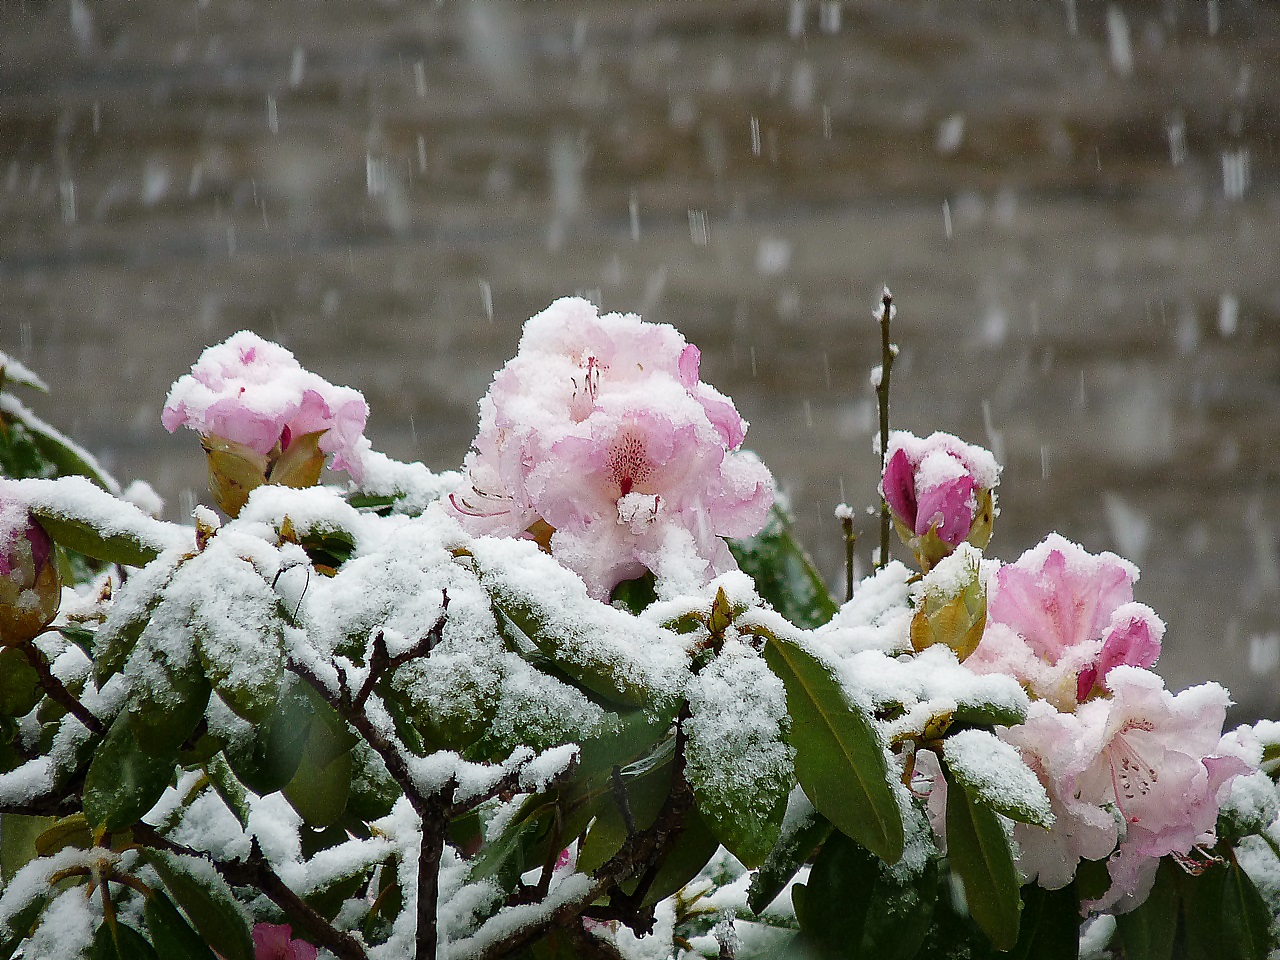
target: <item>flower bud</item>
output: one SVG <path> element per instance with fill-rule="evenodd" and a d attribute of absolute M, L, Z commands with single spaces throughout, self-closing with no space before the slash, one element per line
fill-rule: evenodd
<path fill-rule="evenodd" d="M 990 453 L 947 434 L 936 433 L 922 440 L 900 430 L 890 436 L 881 491 L 892 513 L 898 533 L 925 572 L 966 541 L 982 549 L 990 540 L 995 512 L 994 488 L 998 482 L 999 467 Z"/>
<path fill-rule="evenodd" d="M 26 508 L 15 503 L 0 501 L 0 646 L 25 644 L 38 636 L 56 616 L 61 601 L 61 583 L 52 539 Z"/>
<path fill-rule="evenodd" d="M 975 650 L 982 638 L 986 626 L 987 612 L 986 591 L 980 573 L 980 555 L 974 547 L 964 547 L 952 556 L 941 561 L 922 582 L 922 590 L 910 628 L 911 645 L 918 652 L 939 643 L 951 648 L 961 662 Z"/>
<path fill-rule="evenodd" d="M 260 454 L 247 445 L 216 436 L 201 436 L 201 442 L 207 456 L 210 491 L 219 507 L 230 517 L 237 517 L 252 490 L 265 483 L 300 488 L 314 486 L 319 482 L 325 456 L 319 447 L 320 432 L 289 438 L 287 431 L 282 439 L 267 455 Z"/>

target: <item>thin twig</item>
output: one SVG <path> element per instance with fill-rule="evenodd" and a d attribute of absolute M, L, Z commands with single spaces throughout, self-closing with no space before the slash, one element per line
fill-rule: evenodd
<path fill-rule="evenodd" d="M 411 648 L 393 657 L 389 655 L 383 630 L 379 630 L 374 638 L 373 649 L 369 663 L 369 672 L 354 700 L 353 705 L 356 710 L 362 709 L 377 681 L 385 672 L 392 671 L 415 659 L 429 655 L 432 649 L 440 642 L 449 603 L 448 590 L 442 590 L 442 600 L 440 613 L 436 621 L 423 637 Z"/>
<path fill-rule="evenodd" d="M 343 960 L 368 960 L 364 947 L 351 934 L 338 930 L 321 914 L 299 897 L 274 871 L 263 855 L 255 839 L 248 861 L 219 861 L 205 853 L 167 839 L 146 824 L 140 823 L 132 831 L 134 840 L 145 846 L 180 855 L 200 858 L 210 863 L 227 882 L 234 886 L 251 886 L 260 890 L 285 913 L 296 930 L 309 941 L 328 950 Z"/>
<path fill-rule="evenodd" d="M 890 339 L 890 323 L 893 312 L 893 296 L 886 286 L 882 294 L 882 307 L 880 318 L 882 357 L 879 380 L 875 386 L 879 411 L 879 427 L 881 474 L 883 478 L 886 461 L 889 436 L 889 395 L 891 368 L 897 351 Z M 881 497 L 880 552 L 874 568 L 879 569 L 887 565 L 890 542 L 891 516 L 887 500 Z"/>
<path fill-rule="evenodd" d="M 98 735 L 104 735 L 106 731 L 102 722 L 85 707 L 62 683 L 52 672 L 49 665 L 32 641 L 19 645 L 29 663 L 38 675 L 40 685 L 51 699 L 61 705 L 89 730 Z"/>
<path fill-rule="evenodd" d="M 636 833 L 636 823 L 629 802 L 629 795 L 622 778 L 620 766 L 615 765 L 612 770 L 612 779 L 613 797 L 621 815 L 626 829 L 626 834 L 628 841 L 634 841 Z"/>

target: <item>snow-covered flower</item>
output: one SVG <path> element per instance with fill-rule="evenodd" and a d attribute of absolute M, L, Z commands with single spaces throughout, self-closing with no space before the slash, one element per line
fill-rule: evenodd
<path fill-rule="evenodd" d="M 1107 909 L 1128 896 L 1139 903 L 1161 856 L 1188 857 L 1196 845 L 1213 846 L 1221 788 L 1235 776 L 1252 772 L 1253 768 L 1238 756 L 1217 754 L 1230 695 L 1217 683 L 1204 683 L 1175 695 L 1165 690 L 1162 679 L 1151 671 L 1121 664 L 1110 671 L 1106 680 L 1113 697 L 1091 701 L 1078 708 L 1079 718 L 1094 739 L 1095 758 L 1077 779 L 1081 798 L 1091 802 L 1111 805 L 1123 820 L 1124 832 L 1116 853 L 1108 863 L 1113 886 L 1098 907 Z"/>
<path fill-rule="evenodd" d="M 256 923 L 253 928 L 252 933 L 255 960 L 315 960 L 318 955 L 318 947 L 299 939 L 292 939 L 292 926 L 285 924 Z"/>
<path fill-rule="evenodd" d="M 967 540 L 980 548 L 989 542 L 994 511 L 993 489 L 998 483 L 1000 467 L 989 452 L 941 431 L 923 439 L 901 430 L 890 434 L 881 491 L 893 515 L 898 533 L 926 570 Z"/>
<path fill-rule="evenodd" d="M 1077 779 L 1096 758 L 1098 746 L 1086 736 L 1085 727 L 1074 714 L 1060 712 L 1044 701 L 1032 701 L 1026 722 L 1000 732 L 1001 739 L 1019 748 L 1024 761 L 1036 773 L 1049 796 L 1054 822 L 1049 828 L 1025 824 L 1014 824 L 1014 837 L 1018 845 L 1017 867 L 1027 880 L 1033 880 L 1046 889 L 1061 889 L 1073 879 L 1080 859 L 1102 860 L 1114 850 L 1118 835 L 1117 820 L 1102 804 L 1081 798 Z"/>
<path fill-rule="evenodd" d="M 249 331 L 242 331 L 205 350 L 190 372 L 173 383 L 162 412 L 162 423 L 170 433 L 185 424 L 199 433 L 210 458 L 211 487 L 225 510 L 235 516 L 251 488 L 265 481 L 305 487 L 316 483 L 326 454 L 332 456 L 332 468 L 346 471 L 359 483 L 363 472 L 363 456 L 369 442 L 362 436 L 369 409 L 362 395 L 352 388 L 333 385 L 302 367 L 290 351 Z"/>
<path fill-rule="evenodd" d="M 450 510 L 472 533 L 534 537 L 584 580 L 593 596 L 606 600 L 617 583 L 651 571 L 706 580 L 735 566 L 721 538 L 749 536 L 762 527 L 773 498 L 772 476 L 754 455 L 738 450 L 748 428 L 730 400 L 699 379 L 699 353 L 670 325 L 647 323 L 635 315 L 601 314 L 587 300 L 566 297 L 527 322 L 517 355 L 498 372 L 482 403 L 479 431 L 467 458 L 465 484 L 450 497 Z"/>
<path fill-rule="evenodd" d="M 23 504 L 0 488 L 0 646 L 26 643 L 41 633 L 56 616 L 61 601 L 61 584 L 51 538 Z"/>
<path fill-rule="evenodd" d="M 1033 693 L 1068 711 L 1105 682 L 1110 671 L 1119 665 L 1151 667 L 1158 657 L 1165 625 L 1147 605 L 1134 602 L 1132 586 L 1139 576 L 1137 566 L 1111 553 L 1094 555 L 1057 534 L 1051 534 L 1040 544 L 1025 552 L 1015 563 L 1002 566 L 992 579 L 989 593 L 987 633 L 967 665 L 981 673 L 1004 672 L 1015 676 Z"/>

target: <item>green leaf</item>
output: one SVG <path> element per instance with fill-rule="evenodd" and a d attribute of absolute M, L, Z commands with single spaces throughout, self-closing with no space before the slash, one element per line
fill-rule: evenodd
<path fill-rule="evenodd" d="M 1223 865 L 1214 863 L 1197 876 L 1179 870 L 1176 876 L 1178 891 L 1183 907 L 1183 922 L 1179 927 L 1186 939 L 1186 953 L 1188 960 L 1232 960 L 1226 952 L 1223 925 L 1223 908 L 1226 895 L 1227 868 Z"/>
<path fill-rule="evenodd" d="M 943 753 L 951 778 L 964 785 L 971 798 L 1016 821 L 1047 828 L 1053 824 L 1054 820 L 1047 792 L 1035 774 L 1022 760 L 1017 750 L 988 731 L 970 729 L 955 733 L 943 741 Z"/>
<path fill-rule="evenodd" d="M 824 663 L 790 639 L 768 637 L 763 653 L 771 669 L 783 680 L 793 724 L 791 738 L 796 751 L 796 776 L 814 806 L 840 830 L 889 863 L 896 862 L 902 854 L 904 839 L 902 819 L 891 785 L 883 748 L 868 718 L 850 699 L 837 679 Z"/>
<path fill-rule="evenodd" d="M 150 648 L 151 658 L 146 670 L 134 679 L 127 704 L 128 720 L 139 745 L 148 752 L 159 757 L 172 757 L 193 732 L 205 714 L 212 688 L 202 669 L 199 658 L 190 649 L 185 663 L 176 663 L 167 653 L 164 647 Z"/>
<path fill-rule="evenodd" d="M 48 827 L 35 839 L 36 850 L 40 856 L 50 856 L 67 847 L 77 847 L 88 850 L 93 844 L 93 837 L 84 814 L 79 812 L 55 821 L 44 820 Z"/>
<path fill-rule="evenodd" d="M 939 889 L 939 872 L 936 860 L 929 860 L 920 875 L 901 875 L 878 863 L 879 874 L 869 902 L 858 955 L 869 960 L 910 960 L 918 955 L 932 925 Z"/>
<path fill-rule="evenodd" d="M 98 631 L 76 624 L 66 624 L 57 628 L 63 637 L 69 641 L 76 644 L 86 655 L 92 658 L 94 646 Z"/>
<path fill-rule="evenodd" d="M 38 674 L 20 649 L 12 646 L 0 647 L 0 715 L 18 718 L 25 716 L 39 701 L 42 695 Z"/>
<path fill-rule="evenodd" d="M 1017 943 L 1008 955 L 1011 960 L 1078 960 L 1080 927 L 1080 899 L 1073 883 L 1052 892 L 1034 884 L 1030 884 L 1022 889 L 1023 908 Z M 1126 954 L 1126 960 L 1140 960 L 1135 956 Z"/>
<path fill-rule="evenodd" d="M 1222 919 L 1223 957 L 1244 960 L 1266 960 L 1274 947 L 1280 946 L 1271 934 L 1271 911 L 1249 876 L 1235 861 L 1228 866 L 1223 888 Z"/>
<path fill-rule="evenodd" d="M 764 529 L 754 537 L 729 541 L 729 547 L 740 568 L 755 580 L 757 592 L 788 620 L 795 625 L 811 629 L 829 621 L 839 609 L 812 560 L 794 536 L 789 515 L 775 504 Z"/>
<path fill-rule="evenodd" d="M 1134 910 L 1116 917 L 1119 936 L 1124 948 L 1126 960 L 1172 960 L 1177 929 L 1179 905 L 1177 880 L 1175 873 L 1178 869 L 1170 859 L 1165 858 L 1160 863 L 1151 892 L 1146 900 Z"/>
<path fill-rule="evenodd" d="M 166 960 L 215 960 L 215 955 L 202 938 L 191 926 L 165 893 L 154 889 L 144 902 L 144 915 L 152 941 L 159 955 Z"/>
<path fill-rule="evenodd" d="M 74 516 L 37 504 L 32 509 L 33 514 L 57 544 L 98 560 L 141 568 L 157 557 L 160 551 L 152 540 L 145 540 L 134 531 L 111 531 L 99 529 L 91 516 Z M 111 497 L 103 491 L 102 496 Z"/>
<path fill-rule="evenodd" d="M 212 949 L 227 960 L 254 960 L 254 949 L 249 925 L 244 913 L 227 884 L 208 861 L 147 848 L 142 853 L 159 875 L 168 892 L 189 918 L 195 929 Z"/>
<path fill-rule="evenodd" d="M 651 906 L 674 894 L 695 878 L 706 865 L 719 848 L 720 842 L 695 809 L 690 811 L 684 822 L 683 829 L 660 865 L 650 888 L 643 901 L 643 905 Z"/>
<path fill-rule="evenodd" d="M 656 588 L 656 578 L 652 572 L 647 571 L 643 576 L 618 583 L 613 589 L 610 599 L 611 604 L 619 607 L 636 616 L 657 599 Z"/>
<path fill-rule="evenodd" d="M 271 716 L 262 723 L 255 725 L 254 737 L 230 743 L 223 751 L 230 767 L 240 781 L 258 794 L 264 795 L 283 789 L 293 778 L 301 762 L 315 709 L 301 681 L 288 682 Z"/>
<path fill-rule="evenodd" d="M 856 950 L 862 939 L 868 909 L 879 874 L 878 862 L 851 839 L 839 832 L 833 832 L 812 866 L 807 884 L 797 884 L 792 888 L 795 911 L 802 933 L 801 942 L 820 958 L 840 958 L 857 955 Z"/>
<path fill-rule="evenodd" d="M 0 890 L 26 864 L 39 854 L 37 839 L 55 822 L 52 818 L 28 816 L 13 814 L 0 814 Z"/>
<path fill-rule="evenodd" d="M 117 830 L 134 824 L 157 802 L 173 778 L 176 756 L 158 757 L 143 750 L 136 740 L 126 715 L 121 712 L 94 754 L 87 773 L 84 789 L 84 812 L 91 826 Z"/>
<path fill-rule="evenodd" d="M 345 726 L 327 705 L 312 702 L 318 713 L 312 721 L 300 763 L 293 778 L 284 788 L 284 794 L 294 808 L 310 827 L 329 826 L 339 820 L 346 808 L 350 791 L 353 765 L 351 751 L 353 740 Z M 327 722 L 326 714 L 333 714 L 331 721 Z"/>
<path fill-rule="evenodd" d="M 121 920 L 113 922 L 104 922 L 95 933 L 90 955 L 91 960 L 157 960 L 157 955 L 151 944 L 138 932 Z"/>
<path fill-rule="evenodd" d="M 658 763 L 651 766 L 635 765 L 622 770 L 621 776 L 636 831 L 641 831 L 653 824 L 671 790 L 674 754 L 668 754 Z M 587 833 L 578 856 L 577 870 L 588 873 L 595 871 L 620 850 L 627 838 L 626 824 L 617 802 L 611 795 L 601 809 Z"/>
<path fill-rule="evenodd" d="M 801 818 L 782 833 L 776 843 L 752 878 L 748 893 L 748 907 L 758 915 L 773 901 L 813 853 L 831 834 L 833 825 L 814 809 L 809 816 Z"/>
<path fill-rule="evenodd" d="M 963 784 L 949 779 L 946 813 L 948 854 L 952 870 L 961 878 L 971 916 L 998 949 L 1009 951 L 1017 943 L 1022 902 L 1019 895 L 1019 881 L 1006 835 L 996 812 L 971 796 Z"/>

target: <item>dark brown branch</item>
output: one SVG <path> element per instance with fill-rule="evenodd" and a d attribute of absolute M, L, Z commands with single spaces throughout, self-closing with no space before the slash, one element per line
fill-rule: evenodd
<path fill-rule="evenodd" d="M 167 839 L 147 825 L 141 823 L 132 828 L 135 841 L 148 847 L 176 854 L 200 858 L 209 862 L 228 883 L 234 886 L 250 886 L 260 890 L 286 914 L 295 930 L 310 942 L 326 949 L 343 960 L 367 960 L 367 955 L 361 943 L 348 933 L 338 930 L 321 914 L 299 897 L 272 869 L 254 840 L 248 861 L 219 861 L 202 852 Z"/>
<path fill-rule="evenodd" d="M 54 676 L 48 663 L 32 641 L 19 645 L 29 663 L 38 675 L 40 686 L 50 698 L 62 706 L 88 729 L 99 736 L 104 735 L 106 731 L 101 721 L 94 715 Z"/>
<path fill-rule="evenodd" d="M 378 680 L 384 673 L 395 670 L 412 660 L 429 655 L 431 651 L 441 640 L 449 602 L 448 590 L 442 590 L 442 603 L 440 613 L 435 623 L 421 639 L 409 649 L 393 657 L 389 655 L 383 631 L 379 630 L 375 636 L 369 666 L 369 673 L 354 700 L 353 707 L 358 710 L 362 709 Z"/>
<path fill-rule="evenodd" d="M 612 785 L 614 799 L 624 823 L 628 840 L 633 842 L 636 834 L 636 825 L 633 813 L 630 807 L 628 792 L 622 778 L 620 766 L 615 765 L 612 770 Z"/>
<path fill-rule="evenodd" d="M 427 960 L 436 956 L 438 919 L 439 869 L 456 781 L 450 779 L 442 792 L 432 795 L 421 813 L 422 823 L 422 834 L 418 870 L 417 898 L 416 960 Z"/>
<path fill-rule="evenodd" d="M 468 799 L 454 803 L 450 810 L 450 817 L 455 818 L 476 808 L 486 802 L 498 797 L 507 797 L 518 791 L 526 764 L 521 763 L 516 765 L 506 773 L 489 789 Z M 543 789 L 550 789 L 561 785 L 571 779 L 577 768 L 578 760 L 576 757 L 565 769 L 547 781 Z"/>

